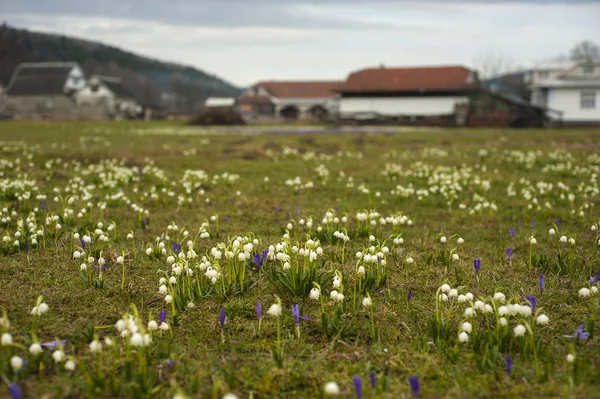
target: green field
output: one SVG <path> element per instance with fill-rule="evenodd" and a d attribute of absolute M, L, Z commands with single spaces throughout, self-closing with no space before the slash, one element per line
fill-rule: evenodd
<path fill-rule="evenodd" d="M 0 124 L 1 232 L 0 307 L 5 313 L 0 324 L 0 398 L 22 393 L 24 397 L 135 397 L 322 398 L 339 391 L 338 397 L 356 398 L 359 377 L 363 398 L 521 397 L 600 397 L 599 297 L 595 281 L 600 271 L 600 130 L 394 130 L 328 134 L 267 134 L 252 130 L 201 129 L 167 124 L 121 123 L 6 123 Z M 419 379 L 418 393 L 408 381 Z"/>

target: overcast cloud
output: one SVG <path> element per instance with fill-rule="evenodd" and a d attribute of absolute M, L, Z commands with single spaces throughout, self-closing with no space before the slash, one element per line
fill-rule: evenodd
<path fill-rule="evenodd" d="M 159 0 L 131 1 L 106 0 L 101 2 L 74 0 L 1 0 L 0 15 L 11 25 L 97 40 L 157 58 L 189 64 L 218 75 L 236 84 L 244 86 L 263 79 L 342 79 L 353 70 L 382 63 L 391 66 L 441 64 L 457 64 L 475 66 L 477 59 L 487 53 L 499 55 L 517 65 L 526 65 L 565 53 L 577 42 L 584 39 L 600 42 L 600 1 L 528 0 L 524 1 L 480 0 L 427 0 L 423 1 L 393 0 Z"/>

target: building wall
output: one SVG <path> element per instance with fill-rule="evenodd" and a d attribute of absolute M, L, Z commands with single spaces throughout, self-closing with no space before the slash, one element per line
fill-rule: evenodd
<path fill-rule="evenodd" d="M 107 88 L 103 85 L 99 85 L 95 92 L 89 85 L 80 90 L 75 93 L 74 96 L 78 104 L 97 104 L 102 102 L 108 107 L 112 110 L 114 108 L 115 100 L 114 94 Z"/>
<path fill-rule="evenodd" d="M 358 113 L 373 113 L 386 116 L 426 116 L 449 115 L 454 113 L 455 105 L 468 102 L 468 97 L 453 96 L 451 97 L 360 97 L 345 98 L 343 97 L 339 99 L 339 112 L 341 117 L 348 117 Z"/>
<path fill-rule="evenodd" d="M 75 119 L 106 119 L 106 112 L 99 107 L 91 105 L 77 105 L 75 101 L 66 96 L 55 95 L 53 96 L 10 96 L 7 100 L 7 111 L 16 119 L 62 119 L 66 120 Z"/>
<path fill-rule="evenodd" d="M 548 108 L 563 112 L 562 120 L 566 122 L 600 122 L 600 88 L 592 89 L 551 88 L 548 92 Z M 590 91 L 595 92 L 596 98 L 595 109 L 581 109 L 581 92 L 583 91 L 589 92 Z"/>

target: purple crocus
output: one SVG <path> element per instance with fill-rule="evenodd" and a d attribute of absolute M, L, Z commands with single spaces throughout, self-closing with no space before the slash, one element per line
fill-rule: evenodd
<path fill-rule="evenodd" d="M 166 362 L 166 364 L 167 368 L 171 369 L 174 365 L 174 361 L 172 359 L 168 359 Z"/>
<path fill-rule="evenodd" d="M 410 302 L 413 296 L 413 293 L 410 289 L 408 292 L 408 297 L 407 295 L 408 302 Z"/>
<path fill-rule="evenodd" d="M 410 383 L 412 393 L 414 398 L 418 398 L 420 394 L 420 385 L 418 376 L 413 375 L 409 377 L 409 385 Z"/>
<path fill-rule="evenodd" d="M 84 250 L 86 246 L 86 243 L 82 238 L 81 242 L 81 246 Z"/>
<path fill-rule="evenodd" d="M 600 271 L 595 277 L 591 277 L 589 281 L 592 284 L 600 282 Z"/>
<path fill-rule="evenodd" d="M 297 325 L 299 325 L 301 319 L 302 320 L 307 320 L 311 318 L 307 316 L 302 316 L 300 313 L 299 305 L 298 304 L 294 304 L 293 306 L 292 304 L 292 312 L 294 320 Z"/>
<path fill-rule="evenodd" d="M 511 377 L 512 373 L 513 365 L 512 357 L 510 356 L 508 356 L 506 360 L 506 370 L 509 377 Z"/>
<path fill-rule="evenodd" d="M 545 277 L 543 273 L 540 276 L 539 283 L 540 293 L 543 293 L 543 291 L 545 287 Z"/>
<path fill-rule="evenodd" d="M 166 321 L 167 312 L 164 309 L 159 312 L 159 319 L 160 323 L 162 323 Z"/>
<path fill-rule="evenodd" d="M 525 298 L 530 302 L 532 309 L 532 313 L 535 314 L 535 313 L 537 302 L 534 296 L 532 295 L 530 295 Z"/>
<path fill-rule="evenodd" d="M 27 241 L 25 244 L 25 252 L 28 253 L 29 251 L 29 244 Z"/>
<path fill-rule="evenodd" d="M 173 242 L 172 247 L 173 252 L 178 255 L 181 251 L 181 245 L 179 243 L 175 242 Z"/>
<path fill-rule="evenodd" d="M 259 300 L 256 305 L 256 312 L 257 318 L 260 322 L 260 320 L 262 317 L 262 306 Z"/>
<path fill-rule="evenodd" d="M 220 324 L 223 329 L 224 326 L 225 320 L 226 318 L 226 314 L 225 309 L 223 306 L 220 311 Z"/>
<path fill-rule="evenodd" d="M 481 262 L 480 263 L 480 258 L 475 258 L 474 263 L 474 267 L 477 275 L 479 273 Z"/>
<path fill-rule="evenodd" d="M 339 207 L 336 207 L 335 209 L 335 213 L 338 214 L 339 212 Z"/>
<path fill-rule="evenodd" d="M 576 330 L 573 335 L 567 337 L 572 339 L 576 339 L 581 343 L 585 342 L 589 337 L 590 333 L 585 331 L 585 327 L 582 323 Z"/>
<path fill-rule="evenodd" d="M 54 341 L 42 342 L 40 345 L 45 348 L 51 350 L 49 351 L 54 351 L 58 349 L 59 345 L 59 344 L 63 347 L 65 346 L 66 342 L 66 340 L 56 340 Z"/>
<path fill-rule="evenodd" d="M 261 265 L 264 265 L 267 259 L 268 253 L 269 252 L 268 249 L 264 249 L 262 254 L 261 261 Z"/>
<path fill-rule="evenodd" d="M 22 393 L 19 387 L 16 383 L 14 383 L 9 386 L 9 390 L 11 394 L 12 399 L 22 399 Z"/>
<path fill-rule="evenodd" d="M 510 248 L 509 247 L 506 251 L 509 261 L 512 261 L 513 253 L 512 249 Z"/>
<path fill-rule="evenodd" d="M 230 219 L 229 218 L 228 216 L 225 216 L 224 220 L 226 224 L 228 224 Z"/>
<path fill-rule="evenodd" d="M 373 390 L 375 390 L 376 384 L 376 375 L 374 371 L 372 371 L 369 373 L 371 388 Z"/>
<path fill-rule="evenodd" d="M 513 238 L 515 235 L 515 228 L 513 227 L 512 226 L 509 230 L 510 233 Z"/>
<path fill-rule="evenodd" d="M 518 223 L 519 228 L 523 227 L 522 226 L 522 220 L 519 220 Z"/>
<path fill-rule="evenodd" d="M 355 389 L 355 391 L 357 399 L 362 399 L 363 393 L 362 381 L 359 375 L 354 375 L 353 377 L 353 381 Z"/>
<path fill-rule="evenodd" d="M 531 227 L 534 228 L 535 226 L 535 218 L 532 218 L 531 223 Z"/>
<path fill-rule="evenodd" d="M 253 255 L 253 259 L 250 260 L 250 262 L 254 263 L 257 268 L 260 268 L 261 263 L 261 259 L 259 254 L 258 253 L 254 253 Z"/>
<path fill-rule="evenodd" d="M 555 222 L 555 223 L 558 227 L 561 223 L 561 219 L 556 219 Z"/>

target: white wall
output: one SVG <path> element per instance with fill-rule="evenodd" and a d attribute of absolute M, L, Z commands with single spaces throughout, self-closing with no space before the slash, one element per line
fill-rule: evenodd
<path fill-rule="evenodd" d="M 375 98 L 359 97 L 357 98 L 340 98 L 339 111 L 342 116 L 350 116 L 356 113 L 375 113 L 388 116 L 399 116 L 403 115 L 414 116 L 425 116 L 448 115 L 454 113 L 455 104 L 468 102 L 468 97 L 399 97 Z"/>
<path fill-rule="evenodd" d="M 80 90 L 75 93 L 75 98 L 78 104 L 95 104 L 102 100 L 106 102 L 107 106 L 111 109 L 113 108 L 115 100 L 114 94 L 104 85 L 100 84 L 97 90 L 93 91 L 89 85 Z"/>
<path fill-rule="evenodd" d="M 600 121 L 600 89 L 578 89 L 552 88 L 548 92 L 548 108 L 555 110 L 562 111 L 563 113 L 562 117 L 563 121 L 570 122 Z M 587 91 L 595 91 L 596 95 L 596 105 L 595 109 L 580 109 L 580 94 L 582 90 Z"/>
<path fill-rule="evenodd" d="M 86 83 L 85 78 L 83 72 L 79 66 L 74 66 L 70 72 L 64 87 L 65 92 L 75 91 L 80 90 L 85 87 Z"/>

